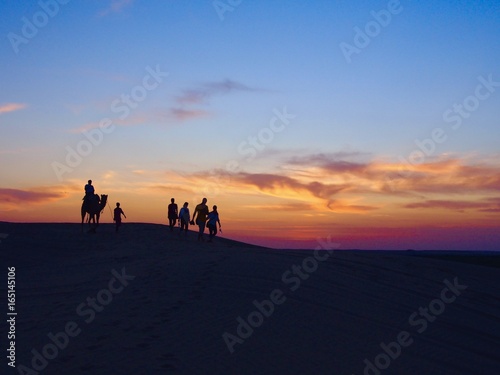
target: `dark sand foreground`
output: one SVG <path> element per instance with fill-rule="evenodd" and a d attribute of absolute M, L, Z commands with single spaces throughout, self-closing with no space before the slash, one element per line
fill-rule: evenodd
<path fill-rule="evenodd" d="M 125 224 L 118 236 L 110 224 L 100 226 L 96 235 L 81 233 L 79 224 L 22 224 L 0 223 L 3 309 L 2 353 L 9 353 L 7 313 L 7 267 L 15 267 L 15 369 L 7 364 L 12 361 L 2 355 L 1 374 L 51 374 L 64 375 L 93 374 L 366 374 L 471 375 L 500 373 L 500 257 L 491 254 L 352 251 L 291 251 L 266 249 L 219 238 L 213 243 L 198 243 L 191 232 L 186 239 L 170 233 L 166 226 L 149 224 Z"/>

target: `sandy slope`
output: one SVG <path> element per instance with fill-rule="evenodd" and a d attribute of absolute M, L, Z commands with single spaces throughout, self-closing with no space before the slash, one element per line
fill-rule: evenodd
<path fill-rule="evenodd" d="M 81 234 L 78 224 L 18 224 L 0 223 L 0 233 L 7 233 L 0 246 L 3 281 L 7 276 L 6 266 L 16 266 L 16 370 L 7 366 L 7 358 L 2 361 L 1 373 L 82 374 L 463 374 L 500 374 L 500 299 L 498 259 L 458 257 L 443 259 L 413 252 L 293 251 L 263 249 L 218 238 L 215 243 L 198 243 L 191 232 L 186 239 L 170 233 L 165 226 L 146 224 L 125 224 L 117 236 L 110 225 L 102 225 L 96 235 Z M 2 326 L 2 344 L 7 348 L 5 322 Z M 58 349 L 49 337 L 50 332 L 60 339 Z M 30 372 L 34 365 L 44 370 Z M 44 351 L 49 360 L 40 359 Z M 1 283 L 4 296 L 6 283 Z"/>

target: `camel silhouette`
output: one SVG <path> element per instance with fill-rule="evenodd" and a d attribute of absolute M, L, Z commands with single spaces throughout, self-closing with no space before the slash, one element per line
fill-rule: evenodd
<path fill-rule="evenodd" d="M 82 233 L 83 231 L 83 226 L 86 214 L 89 214 L 88 221 L 90 228 L 88 232 L 95 233 L 99 223 L 100 214 L 104 209 L 107 203 L 108 195 L 101 194 L 100 199 L 97 194 L 95 194 L 87 198 L 83 201 L 81 209 L 81 215 Z"/>

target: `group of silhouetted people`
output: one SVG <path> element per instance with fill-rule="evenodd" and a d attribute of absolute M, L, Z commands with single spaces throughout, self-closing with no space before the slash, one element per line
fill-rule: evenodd
<path fill-rule="evenodd" d="M 171 202 L 168 206 L 168 216 L 170 231 L 173 231 L 178 219 L 179 221 L 180 230 L 179 235 L 183 230 L 187 235 L 188 226 L 196 224 L 199 228 L 198 237 L 198 241 L 203 241 L 203 235 L 206 226 L 209 230 L 209 243 L 216 236 L 218 230 L 217 223 L 221 232 L 221 225 L 216 205 L 212 206 L 213 210 L 209 211 L 207 204 L 207 198 L 203 198 L 202 202 L 195 207 L 192 219 L 188 207 L 189 203 L 185 202 L 178 213 L 178 206 L 175 202 L 175 198 L 171 198 Z"/>
<path fill-rule="evenodd" d="M 203 236 L 206 226 L 209 231 L 209 243 L 217 235 L 218 229 L 222 231 L 216 204 L 212 207 L 213 211 L 209 211 L 207 204 L 207 198 L 203 198 L 202 202 L 197 205 L 191 218 L 188 206 L 188 202 L 184 203 L 182 208 L 178 212 L 178 206 L 175 202 L 175 198 L 171 198 L 171 202 L 168 206 L 168 216 L 170 231 L 173 231 L 179 219 L 179 235 L 183 232 L 187 235 L 189 225 L 198 225 L 199 229 L 198 234 L 198 241 L 203 241 Z M 84 186 L 85 195 L 83 199 L 86 203 L 95 197 L 100 199 L 95 190 L 91 180 Z M 113 213 L 113 220 L 116 225 L 115 229 L 116 233 L 121 225 L 121 215 L 127 218 L 118 201 Z"/>

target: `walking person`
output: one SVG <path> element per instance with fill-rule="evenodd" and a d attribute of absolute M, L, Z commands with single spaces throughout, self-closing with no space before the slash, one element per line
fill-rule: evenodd
<path fill-rule="evenodd" d="M 190 223 L 190 214 L 188 206 L 188 202 L 185 202 L 180 210 L 179 214 L 180 226 L 180 230 L 179 235 L 184 229 L 185 231 L 185 235 L 187 235 L 189 223 Z"/>
<path fill-rule="evenodd" d="M 203 235 L 209 210 L 206 204 L 207 202 L 207 198 L 203 198 L 202 202 L 196 206 L 191 223 L 193 224 L 195 223 L 198 225 L 199 229 L 198 237 L 198 241 L 203 241 Z"/>
<path fill-rule="evenodd" d="M 168 206 L 168 215 L 170 231 L 173 231 L 173 229 L 176 224 L 176 223 L 178 216 L 178 207 L 176 203 L 174 198 L 171 198 L 171 202 Z"/>
<path fill-rule="evenodd" d="M 213 211 L 210 212 L 207 217 L 207 226 L 209 230 L 209 242 L 212 242 L 213 236 L 214 238 L 217 234 L 217 223 L 219 224 L 219 228 L 221 228 L 221 225 L 216 205 L 213 206 Z"/>
<path fill-rule="evenodd" d="M 120 203 L 118 202 L 116 203 L 116 207 L 114 210 L 114 216 L 113 220 L 115 221 L 116 225 L 115 232 L 118 232 L 119 228 L 121 225 L 121 215 L 123 215 L 126 219 L 126 215 L 125 215 L 123 210 L 120 207 Z"/>

